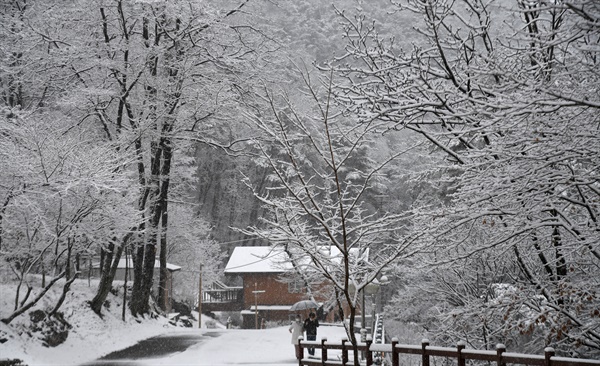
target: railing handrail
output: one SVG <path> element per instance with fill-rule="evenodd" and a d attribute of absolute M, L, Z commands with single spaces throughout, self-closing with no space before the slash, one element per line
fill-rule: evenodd
<path fill-rule="evenodd" d="M 464 366 L 466 360 L 474 360 L 495 362 L 499 366 L 506 366 L 506 364 L 519 364 L 537 366 L 600 366 L 600 360 L 571 358 L 556 356 L 554 349 L 549 347 L 544 350 L 544 355 L 537 355 L 507 352 L 504 345 L 498 344 L 495 351 L 486 350 L 466 349 L 464 342 L 458 342 L 457 347 L 448 347 L 430 346 L 428 340 L 424 339 L 420 345 L 413 345 L 399 344 L 396 338 L 392 339 L 392 344 L 373 344 L 372 338 L 369 334 L 365 343 L 357 343 L 357 351 L 365 351 L 365 362 L 367 366 L 373 365 L 373 353 L 391 353 L 392 366 L 399 366 L 399 354 L 422 355 L 422 366 L 430 366 L 430 357 L 445 357 L 456 358 L 459 366 Z M 345 339 L 340 342 L 327 342 L 327 338 L 323 338 L 319 341 L 304 341 L 302 336 L 297 341 L 299 346 L 297 356 L 299 366 L 327 366 L 340 365 L 339 361 L 328 361 L 327 350 L 342 349 L 342 366 L 348 362 L 348 351 L 353 350 L 352 344 Z M 321 349 L 322 360 L 304 359 L 304 348 L 312 348 Z"/>
<path fill-rule="evenodd" d="M 384 344 L 385 342 L 385 326 L 384 326 L 382 317 L 379 313 L 375 315 L 375 320 L 372 332 L 373 332 L 373 335 L 374 343 L 380 344 Z"/>

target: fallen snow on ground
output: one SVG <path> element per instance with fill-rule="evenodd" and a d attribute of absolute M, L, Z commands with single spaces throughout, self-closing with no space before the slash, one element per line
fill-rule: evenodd
<path fill-rule="evenodd" d="M 188 348 L 185 352 L 158 359 L 137 361 L 146 365 L 207 365 L 214 366 L 243 364 L 247 366 L 269 365 L 280 366 L 286 366 L 297 365 L 294 347 L 291 343 L 291 336 L 286 326 L 262 330 L 222 330 L 220 336 Z M 344 327 L 339 326 L 322 326 L 318 328 L 319 334 L 317 338 L 327 337 L 328 341 L 340 341 L 345 335 Z M 328 351 L 328 359 L 336 359 L 342 351 Z M 316 356 L 320 357 L 320 351 L 316 349 Z"/>
<path fill-rule="evenodd" d="M 64 365 L 80 365 L 97 359 L 114 351 L 123 349 L 135 344 L 140 340 L 167 333 L 210 332 L 220 332 L 219 338 L 207 337 L 204 341 L 190 347 L 186 351 L 156 359 L 144 359 L 135 361 L 135 365 L 221 365 L 244 364 L 248 366 L 269 364 L 286 366 L 296 364 L 291 337 L 286 326 L 263 330 L 228 330 L 218 324 L 219 329 L 207 329 L 205 322 L 212 319 L 202 316 L 203 326 L 200 330 L 196 321 L 193 328 L 176 327 L 169 325 L 167 319 L 161 316 L 156 319 L 135 319 L 127 312 L 125 321 L 121 320 L 122 304 L 119 296 L 109 295 L 110 307 L 103 311 L 103 319 L 92 313 L 87 303 L 94 295 L 96 284 L 82 280 L 74 283 L 61 310 L 66 320 L 72 325 L 67 340 L 58 346 L 52 348 L 43 346 L 38 334 L 30 331 L 30 322 L 28 313 L 21 315 L 8 325 L 0 322 L 0 338 L 8 340 L 0 344 L 0 359 L 20 359 L 29 366 Z M 14 306 L 15 284 L 0 283 L 0 318 L 8 317 Z M 345 336 L 344 327 L 320 326 L 318 339 L 324 336 L 330 341 L 338 341 Z M 53 307 L 62 286 L 58 283 L 53 291 L 31 310 L 39 309 L 48 310 Z M 330 353 L 330 358 L 337 357 Z"/>
<path fill-rule="evenodd" d="M 135 319 L 126 310 L 126 320 L 122 321 L 122 301 L 120 296 L 109 295 L 108 299 L 109 307 L 104 309 L 102 319 L 90 310 L 88 303 L 93 297 L 98 284 L 93 281 L 79 280 L 74 283 L 60 311 L 64 313 L 64 317 L 72 327 L 65 342 L 56 347 L 45 347 L 39 339 L 40 334 L 31 331 L 29 315 L 31 311 L 39 309 L 48 311 L 52 309 L 63 285 L 59 282 L 39 303 L 28 312 L 16 318 L 8 325 L 0 322 L 0 337 L 8 340 L 0 345 L 0 359 L 19 359 L 28 365 L 75 365 L 96 359 L 113 351 L 128 347 L 143 339 L 166 333 L 179 331 L 188 328 L 175 327 L 169 324 L 167 319 L 163 317 L 142 319 Z M 14 283 L 0 283 L 0 318 L 4 318 L 11 314 L 14 307 L 15 287 Z M 34 298 L 36 290 L 29 297 Z M 209 320 L 203 317 L 203 321 Z"/>

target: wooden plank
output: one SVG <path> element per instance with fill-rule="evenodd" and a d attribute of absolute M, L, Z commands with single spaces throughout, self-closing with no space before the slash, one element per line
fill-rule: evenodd
<path fill-rule="evenodd" d="M 322 361 L 321 360 L 313 359 L 314 360 L 303 358 L 305 359 L 300 360 L 300 365 L 307 366 L 320 366 L 322 365 Z"/>
<path fill-rule="evenodd" d="M 547 348 L 544 355 L 535 355 L 505 352 L 505 345 L 498 344 L 496 351 L 467 349 L 461 344 L 455 348 L 429 346 L 429 342 L 425 338 L 420 346 L 412 345 L 398 344 L 397 339 L 393 339 L 391 345 L 370 345 L 366 343 L 359 343 L 357 347 L 358 351 L 368 351 L 368 356 L 372 356 L 371 352 L 384 353 L 391 353 L 392 365 L 399 365 L 399 354 L 422 355 L 422 366 L 428 366 L 430 357 L 446 357 L 456 359 L 459 364 L 463 364 L 467 360 L 473 360 L 493 362 L 498 366 L 504 366 L 508 364 L 516 364 L 536 366 L 600 366 L 600 360 L 579 359 L 555 356 L 553 348 Z M 340 343 L 327 343 L 327 339 L 322 339 L 321 342 L 314 341 L 310 342 L 300 341 L 302 348 L 310 347 L 321 349 L 323 354 L 327 355 L 326 350 L 342 350 L 342 358 L 348 358 L 347 352 L 352 349 L 352 345 L 345 340 Z M 299 360 L 299 365 L 313 366 L 344 365 L 344 362 L 337 360 L 324 360 L 303 358 Z"/>
<path fill-rule="evenodd" d="M 560 357 L 555 357 L 550 358 L 552 365 L 557 366 L 596 366 L 600 365 L 600 360 L 583 359 L 579 359 Z"/>
<path fill-rule="evenodd" d="M 538 355 L 532 355 L 516 353 L 505 352 L 503 355 L 503 359 L 507 364 L 512 363 L 522 364 L 529 365 L 545 365 L 545 357 Z"/>
<path fill-rule="evenodd" d="M 408 354 L 418 354 L 418 355 L 422 354 L 422 350 L 421 346 L 408 345 L 402 344 L 398 344 L 393 348 L 395 349 L 397 353 Z"/>
<path fill-rule="evenodd" d="M 432 356 L 441 357 L 449 357 L 457 359 L 458 358 L 458 354 L 457 350 L 450 348 L 432 347 L 428 347 L 426 350 L 428 355 Z"/>
<path fill-rule="evenodd" d="M 492 361 L 496 361 L 497 359 L 497 352 L 495 351 L 487 351 L 468 349 L 464 349 L 463 351 L 462 349 L 462 354 L 465 359 L 471 360 Z"/>

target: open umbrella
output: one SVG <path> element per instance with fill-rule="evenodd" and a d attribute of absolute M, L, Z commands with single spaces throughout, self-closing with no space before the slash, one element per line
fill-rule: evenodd
<path fill-rule="evenodd" d="M 315 301 L 309 300 L 304 300 L 297 302 L 291 306 L 289 310 L 290 312 L 295 311 L 311 309 L 315 309 L 319 308 L 319 306 Z"/>

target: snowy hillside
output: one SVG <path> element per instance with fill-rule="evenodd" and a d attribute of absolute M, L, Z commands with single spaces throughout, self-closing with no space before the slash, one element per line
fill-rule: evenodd
<path fill-rule="evenodd" d="M 64 319 L 71 327 L 68 331 L 68 336 L 65 342 L 55 347 L 45 347 L 43 339 L 47 330 L 30 319 L 36 310 L 49 310 L 54 306 L 62 288 L 59 283 L 35 306 L 26 313 L 19 316 L 8 325 L 0 322 L 0 339 L 4 340 L 0 345 L 0 359 L 20 359 L 30 365 L 59 365 L 76 364 L 95 359 L 111 351 L 133 345 L 139 340 L 176 329 L 168 323 L 167 318 L 148 319 L 141 321 L 132 317 L 126 312 L 126 322 L 121 321 L 122 307 L 122 299 L 110 293 L 107 303 L 109 306 L 104 308 L 103 318 L 98 317 L 91 311 L 87 303 L 93 296 L 98 285 L 92 281 L 89 286 L 87 280 L 78 280 L 72 286 L 72 290 L 68 293 L 64 304 L 59 311 L 64 314 Z M 14 306 L 16 284 L 3 282 L 0 286 L 0 317 L 4 318 L 10 314 Z M 36 295 L 33 291 L 30 298 Z"/>
<path fill-rule="evenodd" d="M 140 364 L 149 365 L 215 365 L 236 364 L 242 362 L 249 365 L 255 364 L 292 365 L 296 364 L 293 348 L 287 326 L 263 330 L 226 330 L 221 324 L 216 324 L 216 329 L 207 329 L 207 323 L 215 323 L 211 318 L 202 316 L 203 327 L 198 330 L 196 321 L 193 328 L 176 327 L 169 324 L 166 318 L 162 317 L 155 319 L 135 319 L 126 312 L 126 322 L 121 321 L 121 297 L 110 294 L 108 302 L 110 306 L 104 309 L 103 318 L 96 316 L 86 303 L 94 294 L 95 284 L 88 285 L 87 280 L 80 280 L 75 282 L 61 310 L 64 314 L 64 318 L 72 327 L 65 342 L 55 347 L 45 347 L 42 340 L 44 336 L 43 331 L 33 331 L 30 316 L 37 310 L 48 310 L 59 295 L 61 286 L 57 286 L 43 301 L 25 314 L 18 317 L 9 325 L 0 322 L 0 359 L 20 359 L 28 366 L 45 365 L 82 365 L 98 359 L 112 352 L 129 347 L 144 339 L 165 334 L 212 334 L 206 340 L 190 347 L 185 351 L 165 356 L 140 360 Z M 1 283 L 0 316 L 4 317 L 11 312 L 16 286 Z M 325 337 L 332 341 L 345 337 L 344 327 L 328 326 L 320 326 L 318 338 Z"/>

